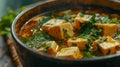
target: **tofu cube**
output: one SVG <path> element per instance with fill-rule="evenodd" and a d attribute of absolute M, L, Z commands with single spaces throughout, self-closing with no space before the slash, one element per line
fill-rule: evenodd
<path fill-rule="evenodd" d="M 100 37 L 100 38 L 94 41 L 91 46 L 92 46 L 92 50 L 94 51 L 98 51 L 99 45 L 101 43 L 105 41 L 106 41 L 107 38 L 105 37 Z"/>
<path fill-rule="evenodd" d="M 81 49 L 86 49 L 87 39 L 79 38 L 70 38 L 72 39 L 68 39 L 67 44 L 69 46 L 78 46 L 80 50 Z"/>
<path fill-rule="evenodd" d="M 53 37 L 61 40 L 65 38 L 64 35 L 63 28 L 62 30 L 61 26 L 57 25 L 57 26 L 50 27 L 48 33 L 49 35 Z"/>
<path fill-rule="evenodd" d="M 74 25 L 73 25 L 75 30 L 76 28 L 77 30 L 81 29 L 81 26 L 79 26 L 83 23 L 84 23 L 88 22 L 91 18 L 93 16 L 89 15 L 86 15 L 80 16 L 80 13 L 78 13 L 78 14 L 74 20 Z"/>
<path fill-rule="evenodd" d="M 97 24 L 98 27 L 102 27 L 103 29 L 103 33 L 102 31 L 103 36 L 110 36 L 114 35 L 117 31 L 117 24 Z"/>
<path fill-rule="evenodd" d="M 56 55 L 57 52 L 59 47 L 55 41 L 50 41 L 46 43 L 48 46 L 49 44 L 49 46 L 48 50 L 47 50 L 49 54 L 54 55 Z"/>
<path fill-rule="evenodd" d="M 81 17 L 81 13 L 78 13 L 78 14 L 75 19 L 75 21 L 77 21 L 81 23 L 85 23 L 89 21 L 90 20 L 92 16 L 90 15 L 82 15 Z"/>
<path fill-rule="evenodd" d="M 48 32 L 48 29 L 51 27 L 59 25 L 66 22 L 65 20 L 56 19 L 52 19 L 42 25 L 42 29 L 44 32 Z"/>
<path fill-rule="evenodd" d="M 49 21 L 42 26 L 43 31 L 47 32 L 45 31 L 47 31 L 50 36 L 51 34 L 51 36 L 56 38 L 59 39 L 65 39 L 63 38 L 70 36 L 68 37 L 72 37 L 74 33 L 73 34 L 73 29 L 71 23 L 67 22 L 66 21 L 66 24 L 64 20 L 57 19 L 53 19 Z M 52 23 L 49 22 L 53 21 L 52 22 Z M 48 25 L 47 26 L 47 24 L 48 24 Z"/>
<path fill-rule="evenodd" d="M 80 51 L 78 47 L 68 47 L 66 48 L 62 48 L 58 53 L 57 51 L 56 57 L 65 58 L 75 58 L 75 59 L 79 58 L 83 58 L 83 56 Z"/>
<path fill-rule="evenodd" d="M 65 23 L 61 25 L 62 27 L 63 32 L 65 36 L 72 37 L 74 34 L 72 24 L 68 22 L 69 23 Z"/>
<path fill-rule="evenodd" d="M 115 48 L 118 47 L 120 44 L 120 43 L 110 38 L 108 38 L 107 41 L 100 44 L 99 45 L 100 48 L 103 56 L 104 55 L 112 54 L 116 53 L 117 49 Z"/>

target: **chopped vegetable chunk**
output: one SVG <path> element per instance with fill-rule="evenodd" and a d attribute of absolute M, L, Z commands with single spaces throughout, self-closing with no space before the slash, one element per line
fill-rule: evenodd
<path fill-rule="evenodd" d="M 80 14 L 79 12 L 77 16 L 74 20 L 74 28 L 79 30 L 81 27 L 80 25 L 83 23 L 84 23 L 88 22 L 91 18 L 93 16 L 89 15 L 80 15 Z"/>
<path fill-rule="evenodd" d="M 48 49 L 48 53 L 52 55 L 55 55 L 57 52 L 59 47 L 55 41 L 51 41 L 46 44 L 50 45 L 50 47 Z"/>
<path fill-rule="evenodd" d="M 106 41 L 107 42 L 104 42 L 99 45 L 103 55 L 113 54 L 116 53 L 116 47 L 120 45 L 120 43 L 116 41 L 109 37 Z"/>
<path fill-rule="evenodd" d="M 56 19 L 52 19 L 47 22 L 43 24 L 42 28 L 44 32 L 48 32 L 49 28 L 55 26 L 57 26 L 63 23 L 65 23 L 65 20 Z"/>
<path fill-rule="evenodd" d="M 101 33 L 105 36 L 110 36 L 114 35 L 117 31 L 117 24 L 98 24 L 96 25 L 103 28 L 103 33 Z"/>
<path fill-rule="evenodd" d="M 73 32 L 71 23 L 67 23 L 66 21 L 66 24 L 64 20 L 54 19 L 53 19 L 47 22 L 48 23 L 43 24 L 43 28 L 42 26 L 43 31 L 48 31 L 48 34 L 54 37 L 59 39 L 63 39 L 68 36 L 72 37 L 73 36 Z"/>
<path fill-rule="evenodd" d="M 69 46 L 78 46 L 80 50 L 81 49 L 86 49 L 87 39 L 79 38 L 70 38 L 72 39 L 68 39 L 67 44 Z"/>
<path fill-rule="evenodd" d="M 75 59 L 79 58 L 82 58 L 83 57 L 81 53 L 80 52 L 78 47 L 69 47 L 67 48 L 62 48 L 58 53 L 57 51 L 56 57 L 60 57 L 69 58 L 77 58 Z"/>

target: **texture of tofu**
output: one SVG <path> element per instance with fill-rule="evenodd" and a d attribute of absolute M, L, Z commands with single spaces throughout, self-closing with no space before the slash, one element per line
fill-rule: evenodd
<path fill-rule="evenodd" d="M 79 12 L 77 16 L 74 20 L 74 29 L 78 29 L 77 30 L 81 29 L 81 25 L 80 27 L 81 23 L 85 23 L 89 21 L 90 20 L 92 16 L 91 15 L 87 15 L 81 16 L 80 17 Z"/>
<path fill-rule="evenodd" d="M 71 23 L 65 23 L 61 25 L 64 33 L 64 35 L 66 35 L 70 37 L 72 37 L 74 33 L 73 31 L 73 27 L 72 27 Z"/>
<path fill-rule="evenodd" d="M 57 26 L 50 27 L 48 33 L 50 35 L 55 38 L 60 39 L 60 40 L 65 38 L 64 35 L 63 28 L 62 30 L 61 26 L 57 25 Z"/>
<path fill-rule="evenodd" d="M 48 50 L 47 50 L 49 54 L 54 55 L 56 55 L 57 52 L 59 47 L 55 41 L 50 41 L 46 43 L 48 44 L 46 45 L 50 45 L 49 46 Z"/>
<path fill-rule="evenodd" d="M 94 51 L 98 51 L 99 45 L 101 43 L 105 41 L 106 41 L 107 38 L 105 37 L 100 37 L 100 38 L 94 41 L 91 46 L 92 46 L 92 50 Z"/>
<path fill-rule="evenodd" d="M 100 44 L 99 45 L 103 56 L 104 55 L 112 54 L 116 53 L 117 49 L 115 48 L 120 45 L 120 43 L 115 40 L 114 40 L 110 37 L 108 37 L 106 42 L 104 42 Z"/>
<path fill-rule="evenodd" d="M 82 58 L 83 56 L 81 52 L 80 52 L 78 47 L 68 47 L 66 48 L 62 48 L 58 53 L 57 51 L 56 57 L 67 58 Z"/>
<path fill-rule="evenodd" d="M 93 16 L 89 15 L 86 15 L 80 16 L 79 12 L 75 19 L 75 21 L 77 21 L 81 23 L 83 23 L 88 22 L 91 18 Z"/>
<path fill-rule="evenodd" d="M 53 19 L 47 22 L 48 23 L 43 24 L 42 28 L 44 32 L 49 32 L 47 33 L 53 37 L 57 38 L 58 39 L 65 39 L 63 38 L 70 36 L 68 37 L 72 37 L 74 33 L 73 34 L 73 29 L 71 23 L 67 22 L 66 21 L 66 24 L 64 20 L 57 19 Z"/>
<path fill-rule="evenodd" d="M 49 28 L 55 26 L 57 26 L 61 24 L 67 22 L 64 20 L 56 19 L 52 19 L 42 25 L 42 29 L 44 32 L 48 32 Z"/>
<path fill-rule="evenodd" d="M 72 38 L 74 39 L 70 38 L 72 39 L 68 39 L 67 44 L 69 46 L 78 46 L 80 50 L 81 49 L 86 49 L 87 39 L 79 38 Z"/>
<path fill-rule="evenodd" d="M 97 24 L 98 27 L 102 27 L 103 29 L 103 33 L 102 31 L 103 36 L 111 36 L 115 34 L 116 33 L 118 28 L 117 29 L 117 24 Z"/>
<path fill-rule="evenodd" d="M 45 42 L 44 45 L 48 47 L 46 48 L 47 47 L 42 47 L 36 50 L 39 52 L 45 53 L 46 51 L 51 55 L 56 55 L 57 51 L 58 51 L 59 47 L 55 41 L 48 41 L 50 42 Z"/>

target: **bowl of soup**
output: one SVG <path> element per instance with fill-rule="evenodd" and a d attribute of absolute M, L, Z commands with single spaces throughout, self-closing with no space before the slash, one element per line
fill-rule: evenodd
<path fill-rule="evenodd" d="M 69 67 L 90 66 L 88 65 L 95 66 L 113 66 L 117 64 L 120 59 L 119 60 L 120 54 L 120 11 L 119 13 L 120 8 L 115 7 L 119 5 L 117 2 L 107 1 L 106 0 L 104 4 L 101 0 L 96 1 L 92 0 L 85 1 L 79 0 L 65 0 L 67 1 L 61 0 L 53 0 L 51 1 L 47 1 L 43 3 L 38 3 L 33 5 L 18 15 L 14 21 L 11 28 L 12 32 L 11 33 L 16 43 L 15 46 L 21 61 L 24 67 L 41 67 L 39 66 L 46 67 L 50 66 L 57 67 Z M 97 2 L 101 2 L 98 5 Z M 114 6 L 110 6 L 113 5 L 114 3 Z"/>

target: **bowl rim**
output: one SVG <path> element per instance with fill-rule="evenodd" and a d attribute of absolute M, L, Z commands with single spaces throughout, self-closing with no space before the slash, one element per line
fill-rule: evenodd
<path fill-rule="evenodd" d="M 51 2 L 56 0 L 52 0 L 50 1 L 45 1 L 41 3 L 38 2 L 32 5 L 29 5 L 32 7 L 29 7 L 16 16 L 16 17 L 13 22 L 11 26 L 11 34 L 13 38 L 18 44 L 19 45 L 31 52 L 39 56 L 40 56 L 51 59 L 61 61 L 69 61 L 78 62 L 83 61 L 84 62 L 93 61 L 97 61 L 102 60 L 109 59 L 117 57 L 119 57 L 120 56 L 119 52 L 118 54 L 109 55 L 105 56 L 101 56 L 92 58 L 88 58 L 78 59 L 74 59 L 62 58 L 58 58 L 54 56 L 48 55 L 50 54 L 45 54 L 35 51 L 35 50 L 28 47 L 23 44 L 21 40 L 20 42 L 20 40 L 16 34 L 15 29 L 15 25 L 17 22 L 17 20 L 20 20 L 18 19 L 28 11 L 38 6 L 41 6 L 45 4 L 46 3 Z M 34 6 L 33 7 L 33 5 L 34 5 Z"/>

